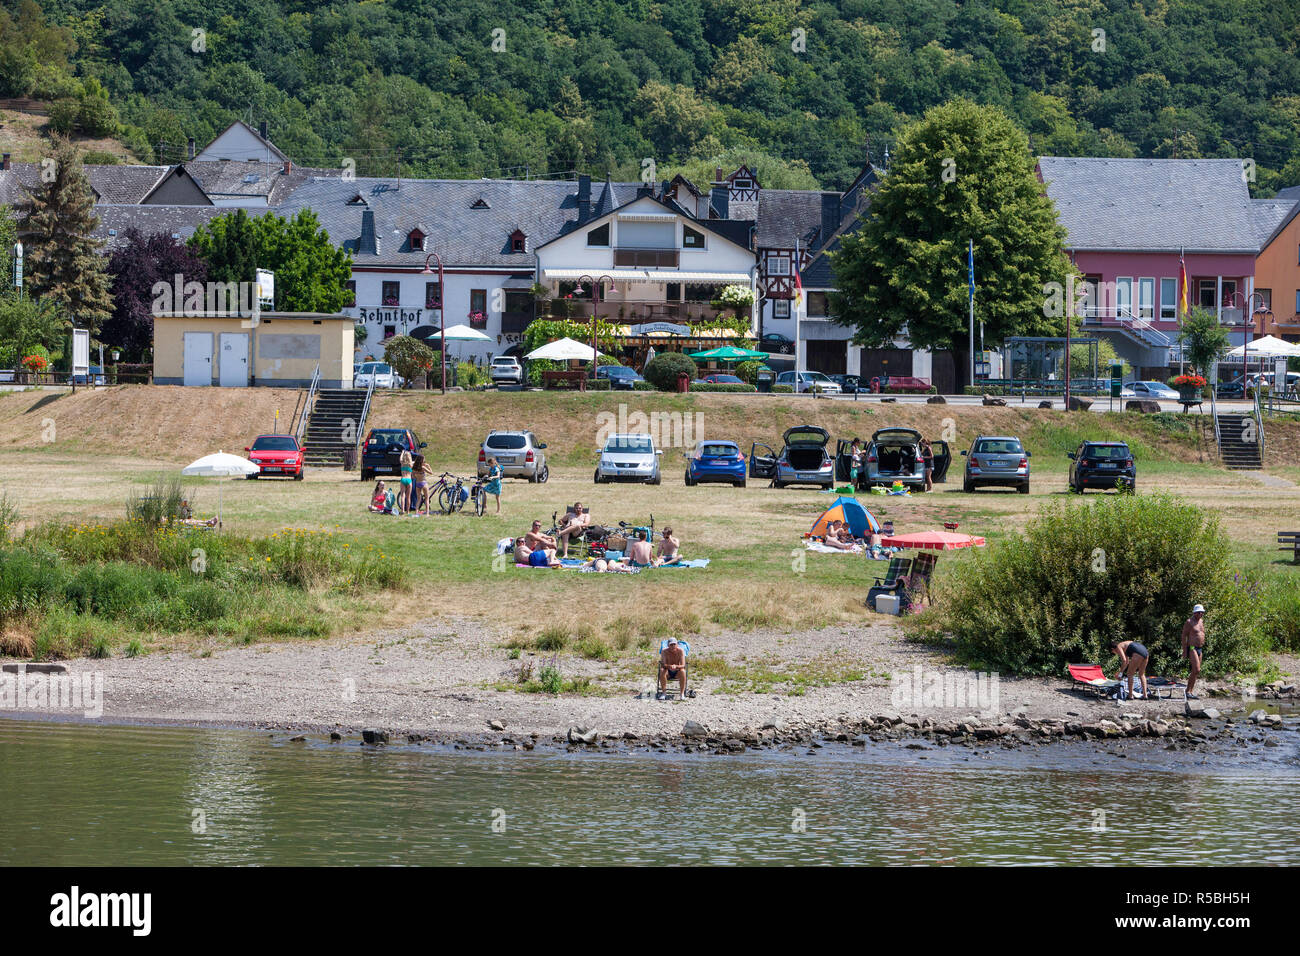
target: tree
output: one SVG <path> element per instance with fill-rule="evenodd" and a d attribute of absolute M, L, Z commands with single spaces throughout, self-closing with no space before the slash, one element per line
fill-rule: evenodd
<path fill-rule="evenodd" d="M 0 289 L 7 290 L 12 288 L 13 275 L 14 247 L 17 241 L 17 224 L 13 216 L 11 207 L 0 203 Z"/>
<path fill-rule="evenodd" d="M 32 194 L 30 211 L 25 223 L 27 269 L 30 273 L 29 290 L 34 297 L 51 297 L 66 309 L 73 321 L 94 331 L 113 313 L 105 260 L 98 253 L 99 242 L 90 237 L 98 222 L 93 210 L 93 194 L 74 147 L 67 140 L 57 139 L 49 181 Z"/>
<path fill-rule="evenodd" d="M 693 380 L 698 373 L 698 368 L 691 358 L 679 352 L 664 352 L 655 356 L 644 369 L 644 378 L 660 391 L 676 391 L 679 374 L 685 374 Z"/>
<path fill-rule="evenodd" d="M 113 300 L 113 315 L 103 326 L 100 336 L 105 343 L 119 347 L 133 358 L 140 359 L 152 345 L 154 301 L 156 297 L 153 290 L 156 283 L 163 283 L 174 289 L 177 274 L 181 276 L 181 288 L 190 281 L 204 282 L 207 278 L 207 262 L 193 249 L 166 235 L 158 234 L 146 237 L 135 229 L 125 234 L 126 244 L 111 254 L 108 270 L 111 277 L 111 292 Z M 172 308 L 181 308 L 178 301 Z"/>
<path fill-rule="evenodd" d="M 332 243 L 313 212 L 303 209 L 289 221 L 271 212 L 252 219 L 242 210 L 220 216 L 196 230 L 188 244 L 208 261 L 208 279 L 218 282 L 253 282 L 258 268 L 274 271 L 276 278 L 276 309 L 282 311 L 335 312 L 347 305 L 351 298 L 345 284 L 351 279 L 351 256 Z"/>
<path fill-rule="evenodd" d="M 400 376 L 410 382 L 427 375 L 439 362 L 438 354 L 423 342 L 410 336 L 401 335 L 389 338 L 384 344 L 384 361 L 393 367 Z"/>
<path fill-rule="evenodd" d="M 960 99 L 931 110 L 901 133 L 890 169 L 872 203 L 871 216 L 857 233 L 848 235 L 832 261 L 840 292 L 833 297 L 837 321 L 856 328 L 855 341 L 864 346 L 885 347 L 906 330 L 914 348 L 964 349 L 967 342 L 967 243 L 973 241 L 976 272 L 976 311 L 988 338 L 995 343 L 1010 335 L 1060 333 L 1060 321 L 1046 314 L 1044 285 L 1063 282 L 1071 266 L 1061 249 L 1066 235 L 1036 176 L 1026 137 L 1001 110 Z"/>
<path fill-rule="evenodd" d="M 1195 370 L 1208 379 L 1211 367 L 1230 347 L 1228 333 L 1221 325 L 1215 312 L 1202 307 L 1193 307 L 1183 318 L 1179 339 L 1185 359 Z"/>
<path fill-rule="evenodd" d="M 51 297 L 37 300 L 27 296 L 20 297 L 11 292 L 0 295 L 0 348 L 0 367 L 11 368 L 23 357 L 37 352 L 38 346 L 48 351 L 59 347 L 64 337 L 67 320 L 58 303 Z"/>

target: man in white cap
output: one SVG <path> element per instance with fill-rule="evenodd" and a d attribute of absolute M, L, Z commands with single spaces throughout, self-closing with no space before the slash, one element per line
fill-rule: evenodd
<path fill-rule="evenodd" d="M 1182 654 L 1189 662 L 1190 670 L 1186 692 L 1187 699 L 1197 699 L 1192 692 L 1200 673 L 1205 649 L 1206 638 L 1204 621 L 1205 611 L 1204 606 L 1198 603 L 1193 608 L 1191 617 L 1185 622 L 1182 631 Z"/>
<path fill-rule="evenodd" d="M 680 689 L 680 697 L 685 698 L 687 686 L 687 680 L 685 662 L 685 653 L 676 639 L 669 637 L 662 653 L 659 666 L 657 699 L 664 699 L 668 680 L 676 679 L 679 683 Z"/>

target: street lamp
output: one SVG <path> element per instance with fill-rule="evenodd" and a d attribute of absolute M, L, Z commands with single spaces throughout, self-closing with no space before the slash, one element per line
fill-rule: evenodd
<path fill-rule="evenodd" d="M 446 361 L 445 338 L 445 298 L 446 294 L 443 263 L 440 256 L 435 252 L 431 252 L 426 257 L 425 264 L 421 274 L 431 275 L 430 260 L 436 260 L 438 265 L 438 306 L 440 326 L 440 350 L 441 372 L 440 376 L 441 394 L 446 395 Z"/>
<path fill-rule="evenodd" d="M 595 278 L 589 275 L 583 275 L 578 278 L 574 293 L 579 295 L 583 292 L 582 284 L 584 279 L 592 285 L 592 292 L 593 310 L 592 319 L 591 342 L 593 353 L 591 371 L 591 378 L 595 378 L 597 366 L 597 311 L 600 300 L 601 289 L 602 283 L 606 281 L 610 283 L 608 292 L 614 293 L 618 291 L 611 276 L 605 275 Z"/>
<path fill-rule="evenodd" d="M 1228 296 L 1228 303 L 1233 302 L 1238 296 L 1242 297 L 1245 306 L 1249 306 L 1255 299 L 1259 299 L 1259 306 L 1251 312 L 1252 318 L 1250 322 L 1245 319 L 1245 307 L 1243 307 L 1243 372 L 1242 376 L 1243 392 L 1243 399 L 1246 398 L 1248 367 L 1248 344 L 1254 328 L 1253 316 L 1260 316 L 1262 326 L 1273 316 L 1271 309 L 1266 308 L 1262 294 L 1256 291 L 1247 296 L 1240 292 L 1235 292 Z"/>

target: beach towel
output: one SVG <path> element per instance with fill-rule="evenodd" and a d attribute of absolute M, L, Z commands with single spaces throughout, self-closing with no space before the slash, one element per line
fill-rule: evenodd
<path fill-rule="evenodd" d="M 859 545 L 853 545 L 851 549 L 839 549 L 828 546 L 822 542 L 810 539 L 804 541 L 806 550 L 818 553 L 837 554 L 862 554 L 863 548 Z"/>
<path fill-rule="evenodd" d="M 653 570 L 666 570 L 678 568 L 706 568 L 709 564 L 711 559 L 703 558 L 697 559 L 683 560 L 673 564 L 667 564 Z"/>

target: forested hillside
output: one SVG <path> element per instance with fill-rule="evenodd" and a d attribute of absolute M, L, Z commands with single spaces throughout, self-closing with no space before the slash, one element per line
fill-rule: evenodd
<path fill-rule="evenodd" d="M 178 161 L 189 136 L 203 144 L 235 118 L 268 123 L 273 141 L 302 164 L 333 166 L 352 156 L 360 174 L 401 172 L 421 176 L 516 176 L 582 171 L 638 177 L 643 157 L 654 157 L 659 174 L 684 166 L 703 171 L 725 155 L 759 156 L 764 186 L 845 186 L 869 151 L 877 161 L 901 122 L 957 95 L 1001 106 L 1030 133 L 1037 152 L 1072 155 L 1255 157 L 1261 194 L 1300 181 L 1300 6 L 1295 0 L 907 0 L 415 0 L 311 2 L 284 0 L 113 0 L 5 0 L 0 5 L 0 97 L 29 96 L 56 102 L 51 124 L 99 135 L 116 130 L 141 160 Z"/>

